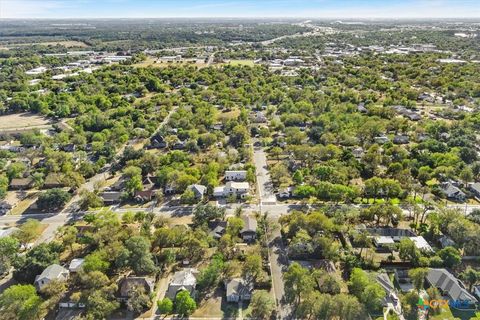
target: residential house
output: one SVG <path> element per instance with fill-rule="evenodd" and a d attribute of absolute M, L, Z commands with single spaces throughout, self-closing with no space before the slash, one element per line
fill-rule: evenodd
<path fill-rule="evenodd" d="M 139 286 L 144 288 L 147 295 L 153 294 L 155 282 L 154 278 L 142 277 L 125 277 L 120 280 L 118 285 L 119 291 L 119 296 L 120 300 L 127 300 L 131 296 L 131 292 L 135 287 Z"/>
<path fill-rule="evenodd" d="M 306 62 L 298 57 L 294 56 L 295 57 L 290 57 L 286 59 L 283 61 L 283 65 L 288 66 L 300 66 L 304 64 Z"/>
<path fill-rule="evenodd" d="M 385 293 L 385 297 L 383 299 L 383 306 L 392 310 L 396 315 L 401 316 L 402 314 L 402 310 L 401 303 L 394 286 L 387 273 L 378 273 L 376 277 L 377 283 L 381 286 Z"/>
<path fill-rule="evenodd" d="M 186 142 L 184 141 L 179 141 L 175 143 L 172 146 L 172 150 L 181 150 L 185 149 L 186 145 Z"/>
<path fill-rule="evenodd" d="M 408 238 L 413 241 L 416 247 L 422 251 L 433 252 L 433 250 L 429 243 L 421 236 L 417 236 L 414 232 L 408 229 L 390 228 L 366 228 L 365 230 L 370 236 L 372 238 L 377 251 L 390 251 L 391 246 L 396 243 L 400 242 L 403 238 Z"/>
<path fill-rule="evenodd" d="M 464 202 L 466 198 L 466 194 L 462 191 L 456 186 L 450 182 L 445 182 L 441 184 L 440 189 L 447 199 L 454 201 L 460 202 Z"/>
<path fill-rule="evenodd" d="M 147 177 L 143 180 L 142 185 L 143 185 L 142 190 L 135 191 L 134 197 L 136 201 L 141 202 L 146 202 L 150 201 L 154 198 L 156 194 L 156 190 L 154 190 L 155 184 L 150 177 Z"/>
<path fill-rule="evenodd" d="M 30 177 L 26 177 L 28 178 L 15 178 L 11 180 L 9 187 L 12 190 L 26 190 L 31 189 L 34 183 L 33 179 Z"/>
<path fill-rule="evenodd" d="M 391 140 L 388 137 L 384 135 L 379 135 L 381 136 L 374 137 L 374 139 L 375 143 L 380 144 L 384 144 L 389 142 Z"/>
<path fill-rule="evenodd" d="M 165 296 L 169 298 L 173 301 L 178 293 L 183 290 L 188 291 L 190 295 L 194 295 L 197 282 L 198 270 L 194 268 L 185 268 L 181 270 L 176 272 L 175 272 L 169 286 Z"/>
<path fill-rule="evenodd" d="M 280 189 L 278 193 L 278 198 L 283 199 L 288 199 L 292 197 L 293 195 L 294 190 L 295 192 L 295 187 L 293 186 L 288 186 L 290 187 Z"/>
<path fill-rule="evenodd" d="M 60 147 L 61 150 L 65 152 L 75 152 L 76 150 L 76 145 L 72 143 L 68 144 L 67 144 Z"/>
<path fill-rule="evenodd" d="M 209 234 L 215 239 L 219 239 L 225 234 L 227 226 L 227 221 L 216 219 L 217 220 L 212 220 L 208 222 L 208 226 L 210 230 L 211 230 Z"/>
<path fill-rule="evenodd" d="M 250 242 L 255 240 L 257 235 L 257 222 L 255 218 L 248 215 L 245 215 L 241 217 L 244 222 L 244 226 L 240 232 L 242 239 L 246 242 Z"/>
<path fill-rule="evenodd" d="M 259 111 L 254 113 L 253 113 L 251 117 L 253 122 L 258 123 L 265 123 L 267 122 L 267 118 L 263 112 Z"/>
<path fill-rule="evenodd" d="M 156 134 L 150 138 L 150 148 L 162 149 L 167 147 L 167 143 L 163 137 L 163 136 L 159 134 Z"/>
<path fill-rule="evenodd" d="M 61 266 L 57 264 L 53 264 L 49 266 L 41 273 L 42 274 L 36 276 L 34 284 L 37 290 L 40 291 L 49 283 L 54 280 L 65 281 L 67 280 L 69 275 L 69 271 Z"/>
<path fill-rule="evenodd" d="M 247 301 L 251 299 L 253 290 L 253 283 L 241 278 L 235 278 L 228 281 L 225 281 L 225 285 L 226 295 L 227 302 L 232 302 Z"/>
<path fill-rule="evenodd" d="M 437 288 L 443 296 L 444 296 L 449 300 L 466 302 L 465 308 L 476 304 L 478 301 L 473 295 L 469 293 L 462 282 L 445 269 L 438 268 L 440 269 L 431 268 L 428 273 L 426 277 L 426 281 L 429 286 Z"/>
<path fill-rule="evenodd" d="M 480 198 L 480 183 L 476 182 L 469 185 L 469 190 L 473 193 L 475 197 Z"/>
<path fill-rule="evenodd" d="M 225 173 L 225 180 L 230 181 L 242 181 L 246 180 L 247 176 L 247 171 L 245 170 L 227 170 Z"/>
<path fill-rule="evenodd" d="M 70 273 L 74 273 L 79 272 L 82 268 L 84 261 L 84 259 L 82 258 L 74 258 L 76 259 L 72 259 L 69 265 L 69 269 L 68 267 Z"/>
<path fill-rule="evenodd" d="M 186 188 L 192 190 L 195 196 L 195 199 L 203 199 L 204 195 L 206 195 L 207 191 L 207 187 L 199 184 L 194 184 L 189 186 Z"/>
<path fill-rule="evenodd" d="M 393 140 L 393 143 L 396 144 L 408 144 L 410 141 L 408 136 L 402 135 L 396 135 Z"/>
<path fill-rule="evenodd" d="M 47 189 L 56 188 L 62 188 L 66 186 L 63 175 L 59 173 L 50 173 L 45 177 L 43 188 Z"/>
<path fill-rule="evenodd" d="M 100 193 L 100 196 L 102 199 L 104 203 L 104 204 L 109 205 L 117 204 L 121 202 L 123 193 L 118 191 L 108 191 Z"/>
<path fill-rule="evenodd" d="M 421 115 L 417 114 L 419 113 L 413 112 L 407 112 L 409 113 L 405 113 L 404 116 L 405 117 L 412 121 L 420 121 L 422 119 Z"/>
<path fill-rule="evenodd" d="M 364 152 L 363 148 L 359 147 L 357 148 L 356 148 L 352 150 L 352 154 L 356 159 L 360 159 L 364 156 Z"/>
<path fill-rule="evenodd" d="M 217 187 L 214 188 L 214 194 L 212 194 L 216 197 L 225 197 L 234 196 L 242 198 L 244 198 L 248 195 L 249 189 L 250 188 L 248 182 L 240 182 L 228 181 L 225 186 L 221 186 Z"/>
<path fill-rule="evenodd" d="M 147 202 L 151 201 L 155 198 L 156 192 L 155 190 L 143 190 L 141 191 L 136 191 L 134 197 L 137 202 Z"/>
<path fill-rule="evenodd" d="M 361 102 L 363 103 L 359 103 L 357 106 L 357 111 L 361 113 L 368 113 L 368 109 L 365 107 L 365 103 Z"/>
<path fill-rule="evenodd" d="M 213 124 L 212 127 L 213 130 L 219 131 L 223 130 L 224 127 L 222 123 L 215 123 L 217 124 Z"/>
<path fill-rule="evenodd" d="M 167 195 L 171 194 L 175 194 L 177 191 L 177 190 L 176 186 L 172 184 L 167 184 L 169 185 L 166 185 L 164 189 L 164 193 Z"/>
<path fill-rule="evenodd" d="M 452 247 L 456 245 L 455 241 L 453 240 L 449 237 L 445 235 L 443 235 L 439 238 L 438 242 L 439 241 L 441 247 L 444 248 L 449 247 L 447 246 L 452 246 Z"/>

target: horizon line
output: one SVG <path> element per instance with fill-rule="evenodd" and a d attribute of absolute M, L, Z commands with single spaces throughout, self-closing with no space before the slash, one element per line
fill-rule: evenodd
<path fill-rule="evenodd" d="M 0 17 L 0 20 L 100 20 L 104 19 L 113 20 L 123 20 L 127 19 L 131 20 L 144 19 L 261 19 L 265 20 L 272 19 L 292 19 L 290 20 L 306 19 L 341 20 L 419 20 L 423 19 L 436 20 L 441 20 L 445 19 L 449 20 L 462 19 L 473 20 L 480 19 L 480 17 L 468 17 L 464 16 L 452 17 L 434 17 L 430 16 L 420 17 L 409 17 L 405 16 L 397 17 L 381 17 L 377 16 L 363 17 L 324 17 L 318 16 L 314 17 L 302 16 L 294 17 L 296 16 L 270 16 L 266 17 L 244 16 L 186 16 L 169 17 L 167 16 L 159 17 L 153 17 L 146 16 L 142 17 L 65 17 L 57 18 L 35 17 L 23 17 L 8 18 Z"/>

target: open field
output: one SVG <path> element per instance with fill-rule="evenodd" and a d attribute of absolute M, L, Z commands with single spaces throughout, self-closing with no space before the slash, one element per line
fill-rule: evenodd
<path fill-rule="evenodd" d="M 207 65 L 206 63 L 202 62 L 203 63 L 198 63 L 194 61 L 187 61 L 171 62 L 161 61 L 157 59 L 152 57 L 148 57 L 145 61 L 142 61 L 133 65 L 133 66 L 140 67 L 154 67 L 163 68 L 171 66 L 185 66 L 189 65 L 196 66 L 200 68 L 206 67 Z"/>
<path fill-rule="evenodd" d="M 252 60 L 230 60 L 229 62 L 225 63 L 225 65 L 240 66 L 248 66 L 253 67 L 254 65 L 254 61 Z"/>
<path fill-rule="evenodd" d="M 18 114 L 12 114 L 0 116 L 0 131 L 9 131 L 35 129 L 42 129 L 49 128 L 51 123 L 49 120 L 42 116 L 30 113 L 22 113 Z"/>
<path fill-rule="evenodd" d="M 83 42 L 78 41 L 62 40 L 60 41 L 50 41 L 44 42 L 22 43 L 11 43 L 2 45 L 0 49 L 6 50 L 21 47 L 29 46 L 34 45 L 51 46 L 55 46 L 59 45 L 63 46 L 67 48 L 73 48 L 78 47 L 85 48 L 89 46 Z"/>

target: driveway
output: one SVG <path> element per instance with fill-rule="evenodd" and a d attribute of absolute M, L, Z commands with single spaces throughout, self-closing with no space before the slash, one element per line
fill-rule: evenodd
<path fill-rule="evenodd" d="M 271 268 L 272 288 L 276 302 L 277 307 L 276 310 L 278 319 L 288 319 L 290 316 L 291 310 L 290 306 L 284 300 L 285 292 L 283 278 L 283 273 L 287 270 L 289 263 L 286 251 L 286 248 L 281 237 L 280 228 L 273 230 L 270 236 L 269 243 L 269 260 Z M 278 219 L 273 220 L 278 224 Z"/>
<path fill-rule="evenodd" d="M 273 187 L 267 165 L 267 158 L 265 153 L 262 147 L 254 147 L 253 152 L 253 158 L 254 164 L 256 168 L 256 175 L 258 191 L 260 198 L 261 204 L 266 205 L 272 205 L 276 204 L 276 197 L 274 193 Z"/>

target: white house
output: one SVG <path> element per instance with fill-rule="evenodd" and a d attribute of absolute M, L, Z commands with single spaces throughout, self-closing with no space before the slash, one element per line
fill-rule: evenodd
<path fill-rule="evenodd" d="M 28 75 L 36 75 L 41 74 L 47 71 L 47 68 L 42 66 L 40 67 L 36 67 L 38 68 L 31 69 L 25 72 Z"/>
<path fill-rule="evenodd" d="M 247 196 L 250 188 L 249 187 L 249 183 L 247 182 L 240 182 L 228 181 L 225 186 L 222 186 L 214 188 L 214 196 L 217 197 L 226 197 L 234 195 L 234 196 L 238 197 L 243 198 Z"/>
<path fill-rule="evenodd" d="M 174 300 L 176 296 L 179 292 L 183 290 L 188 291 L 193 296 L 197 282 L 198 270 L 194 268 L 185 268 L 179 271 L 174 274 L 167 291 L 165 296 L 173 300 Z"/>
<path fill-rule="evenodd" d="M 34 283 L 37 290 L 41 292 L 42 288 L 52 281 L 54 280 L 65 281 L 67 280 L 69 275 L 69 271 L 61 266 L 57 264 L 53 264 L 49 266 L 39 275 L 37 275 Z"/>
<path fill-rule="evenodd" d="M 225 173 L 225 180 L 230 181 L 242 181 L 246 180 L 247 175 L 247 171 L 245 170 L 227 170 Z"/>
<path fill-rule="evenodd" d="M 84 261 L 84 259 L 82 258 L 78 258 L 71 260 L 71 261 L 69 265 L 69 271 L 72 273 L 79 272 L 82 268 Z"/>

